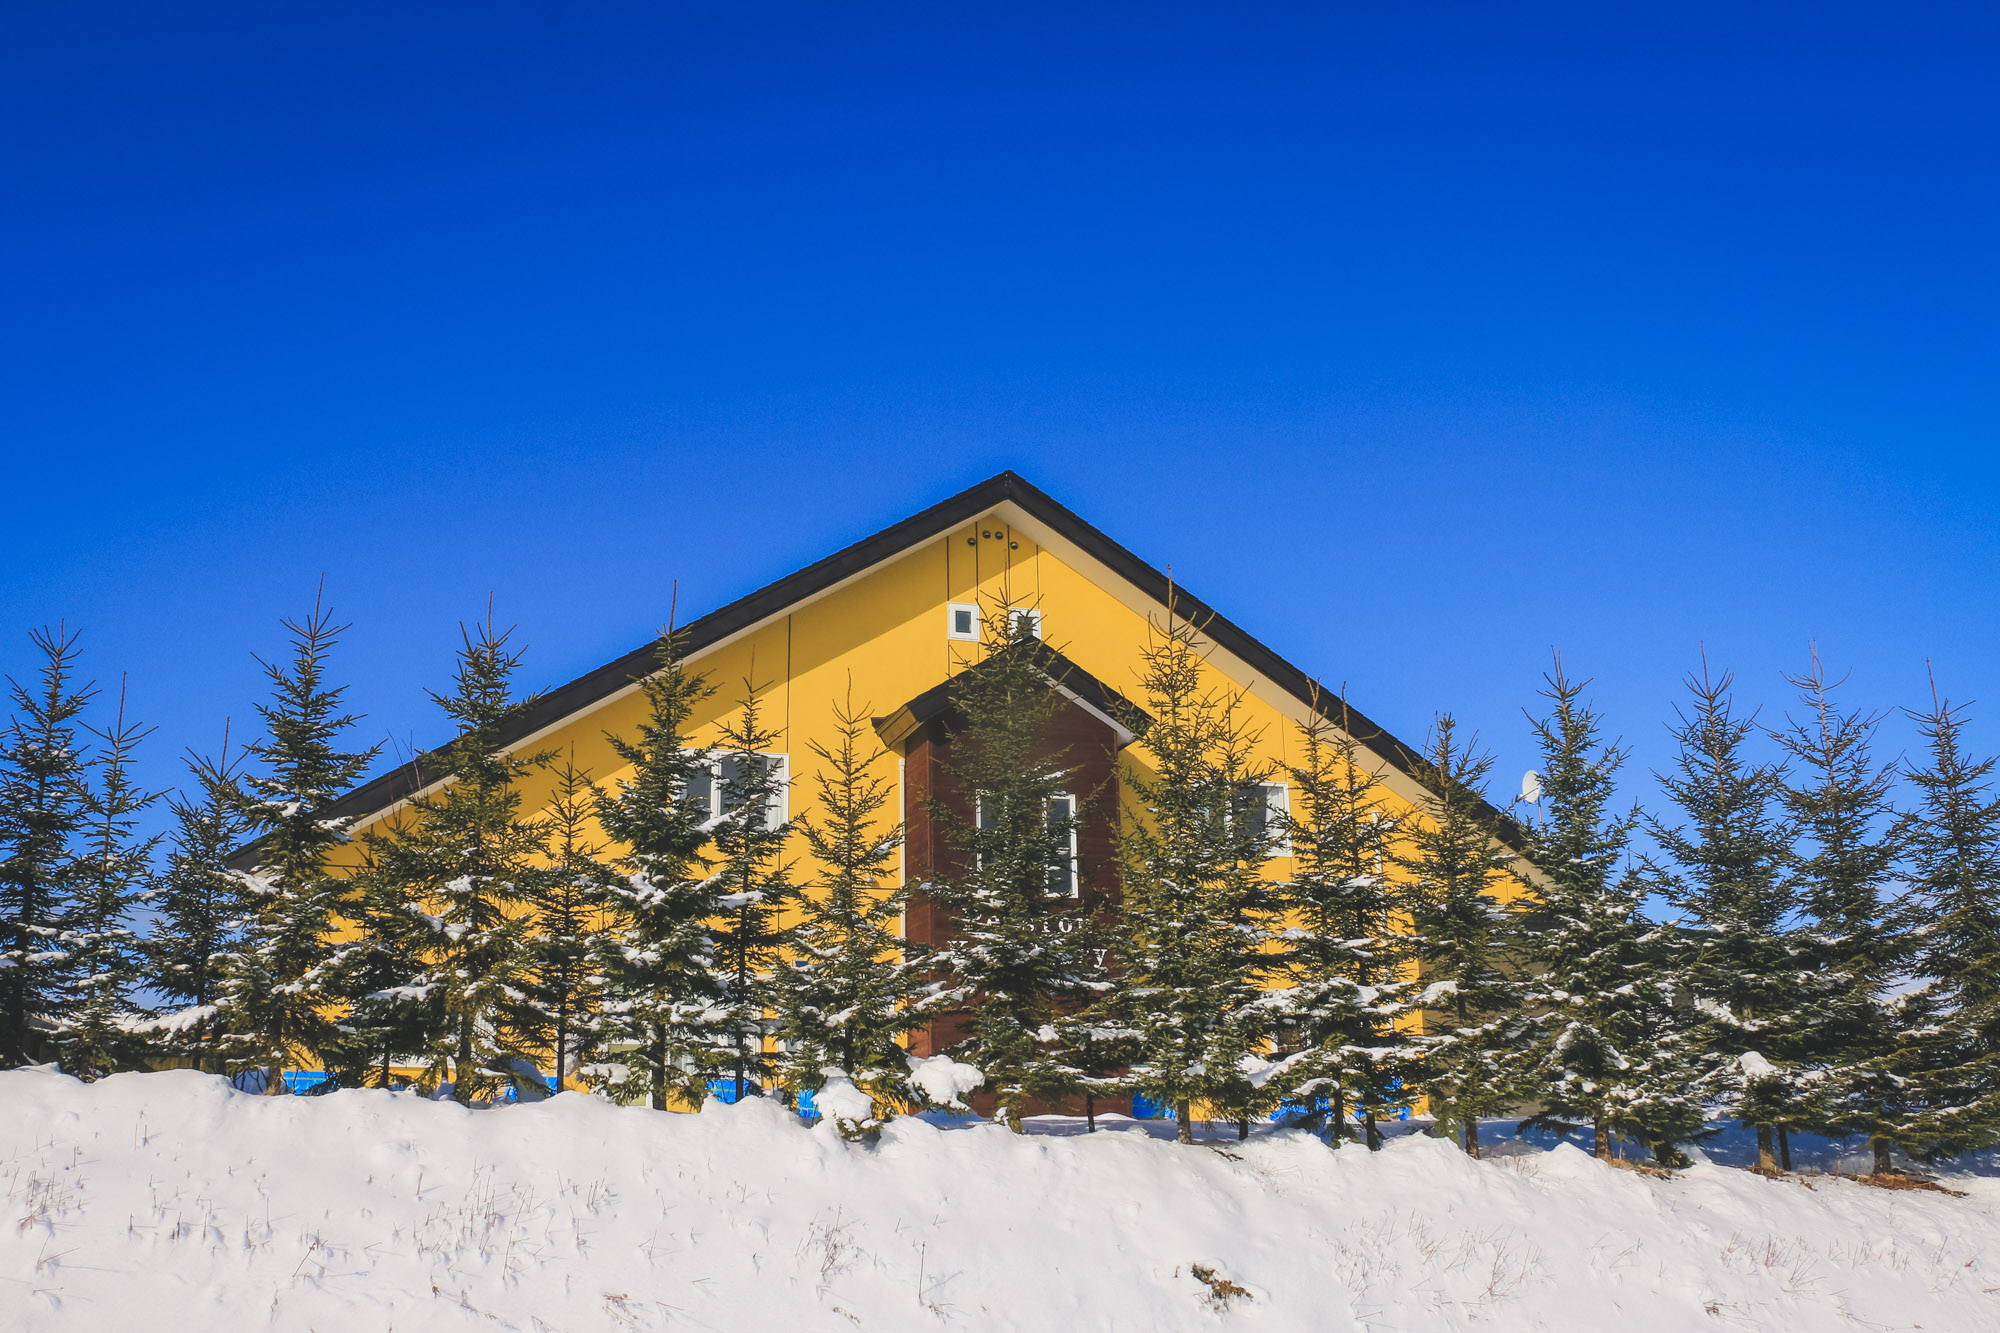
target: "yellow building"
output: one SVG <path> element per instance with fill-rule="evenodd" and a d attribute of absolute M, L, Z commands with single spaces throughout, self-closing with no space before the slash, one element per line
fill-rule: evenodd
<path fill-rule="evenodd" d="M 852 686 L 854 706 L 876 716 L 883 745 L 894 754 L 915 856 L 921 853 L 924 786 L 909 758 L 923 742 L 923 701 L 979 655 L 982 611 L 1004 601 L 1038 616 L 1040 634 L 1075 675 L 1068 692 L 1082 714 L 1098 718 L 1114 752 L 1134 740 L 1114 715 L 1106 696 L 1134 693 L 1152 628 L 1167 616 L 1168 577 L 1013 472 L 1004 472 L 682 627 L 684 661 L 719 687 L 696 720 L 696 739 L 713 742 L 754 683 L 793 792 L 791 817 L 812 789 L 813 745 L 833 743 L 834 709 Z M 1315 690 L 1314 679 L 1182 588 L 1173 587 L 1174 611 L 1200 626 L 1217 683 L 1241 691 L 1266 762 L 1296 761 L 1297 727 L 1317 707 L 1348 726 L 1393 800 L 1409 806 L 1421 801 L 1417 753 L 1357 710 Z M 638 680 L 657 663 L 651 642 L 547 694 L 511 729 L 510 747 L 568 753 L 601 784 L 614 788 L 624 768 L 605 734 L 632 735 L 645 710 Z M 394 814 L 424 788 L 419 765 L 407 764 L 348 794 L 335 809 L 357 832 Z M 1086 892 L 1116 873 L 1100 856 L 1084 877 Z M 1273 806 L 1289 807 L 1291 793 L 1278 781 L 1266 793 Z M 1495 828 L 1518 850 L 1518 831 L 1495 811 Z M 532 809 L 547 792 L 530 784 L 527 805 Z M 1270 872 L 1282 878 L 1291 864 L 1279 855 Z"/>

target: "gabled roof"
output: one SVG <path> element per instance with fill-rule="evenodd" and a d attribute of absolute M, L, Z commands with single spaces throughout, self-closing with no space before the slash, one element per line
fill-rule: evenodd
<path fill-rule="evenodd" d="M 1170 591 L 1169 578 L 1011 470 L 999 474 L 690 623 L 682 633 L 682 653 L 688 658 L 838 586 L 890 559 L 948 533 L 1004 503 L 1012 503 L 1164 608 Z M 1318 711 L 1391 766 L 1421 783 L 1424 765 L 1415 751 L 1348 704 L 1321 694 L 1312 678 L 1177 584 L 1170 585 L 1175 612 L 1197 625 L 1203 636 L 1241 661 L 1263 680 Z M 657 645 L 650 642 L 543 695 L 503 731 L 503 744 L 517 743 L 628 688 L 655 670 Z M 434 783 L 437 770 L 425 754 L 355 789 L 333 804 L 331 816 L 358 819 L 383 811 Z M 1500 840 L 1517 851 L 1524 847 L 1520 829 L 1500 811 L 1488 807 Z"/>
<path fill-rule="evenodd" d="M 1120 749 L 1136 740 L 1153 721 L 1149 714 L 1050 646 L 1037 641 L 1004 648 L 1000 652 L 1032 652 L 1044 677 L 1054 689 L 1105 724 L 1112 731 Z M 887 716 L 871 719 L 884 746 L 894 751 L 919 728 L 952 712 L 956 693 L 968 675 L 978 672 L 993 659 L 989 657 L 939 685 L 933 686 Z"/>

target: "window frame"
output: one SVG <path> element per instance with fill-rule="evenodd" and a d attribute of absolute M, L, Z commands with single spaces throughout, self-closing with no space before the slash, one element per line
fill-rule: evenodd
<path fill-rule="evenodd" d="M 1046 896 L 1051 899 L 1079 900 L 1081 885 L 1080 850 L 1080 829 L 1077 798 L 1072 792 L 1060 791 L 1049 793 L 1049 802 L 1062 801 L 1068 802 L 1066 815 L 1068 848 L 1066 853 L 1068 890 L 1060 892 L 1047 892 Z M 978 833 L 990 827 L 984 823 L 983 793 L 975 791 L 973 828 Z M 974 869 L 983 868 L 983 854 L 975 854 Z M 1049 872 L 1056 872 L 1060 867 L 1052 861 L 1047 868 Z"/>
<path fill-rule="evenodd" d="M 980 642 L 982 635 L 979 608 L 975 603 L 947 602 L 947 637 L 949 641 Z M 957 618 L 961 612 L 969 615 L 971 628 L 966 632 L 961 633 L 957 628 Z"/>
<path fill-rule="evenodd" d="M 1232 798 L 1230 816 L 1233 821 L 1237 807 L 1235 797 L 1254 790 L 1264 792 L 1265 829 L 1272 829 L 1274 815 L 1279 817 L 1278 828 L 1285 829 L 1290 815 L 1290 783 L 1280 780 L 1266 779 L 1240 786 Z M 1293 848 L 1288 832 L 1282 832 L 1267 844 L 1264 854 L 1266 860 L 1293 856 Z M 1271 795 L 1274 790 L 1277 794 L 1275 801 Z"/>
<path fill-rule="evenodd" d="M 684 749 L 685 754 L 703 756 L 709 779 L 708 796 L 708 815 L 700 827 L 704 832 L 714 829 L 730 813 L 722 808 L 723 794 L 722 763 L 732 757 L 727 751 Z M 772 799 L 775 809 L 767 813 L 767 829 L 782 826 L 790 821 L 790 792 L 791 778 L 788 752 L 758 751 L 758 757 L 777 761 L 778 778 Z"/>
<path fill-rule="evenodd" d="M 1066 802 L 1065 829 L 1067 842 L 1066 865 L 1067 890 L 1048 893 L 1049 898 L 1080 899 L 1080 876 L 1078 803 L 1075 794 L 1067 792 L 1052 792 L 1049 798 L 1051 803 L 1058 801 Z M 1061 868 L 1053 864 L 1049 868 L 1052 873 Z"/>

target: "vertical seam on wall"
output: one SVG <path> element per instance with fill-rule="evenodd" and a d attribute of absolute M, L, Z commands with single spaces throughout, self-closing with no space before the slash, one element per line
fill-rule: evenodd
<path fill-rule="evenodd" d="M 792 678 L 793 670 L 792 647 L 793 613 L 788 613 L 786 617 L 785 713 L 785 739 L 787 754 L 791 753 L 794 740 L 792 725 Z"/>

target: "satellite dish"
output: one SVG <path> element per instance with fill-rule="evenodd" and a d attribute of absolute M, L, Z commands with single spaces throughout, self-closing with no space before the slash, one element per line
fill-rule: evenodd
<path fill-rule="evenodd" d="M 1523 774 L 1520 790 L 1519 801 L 1524 804 L 1539 805 L 1542 797 L 1542 784 L 1539 774 L 1532 769 Z"/>

